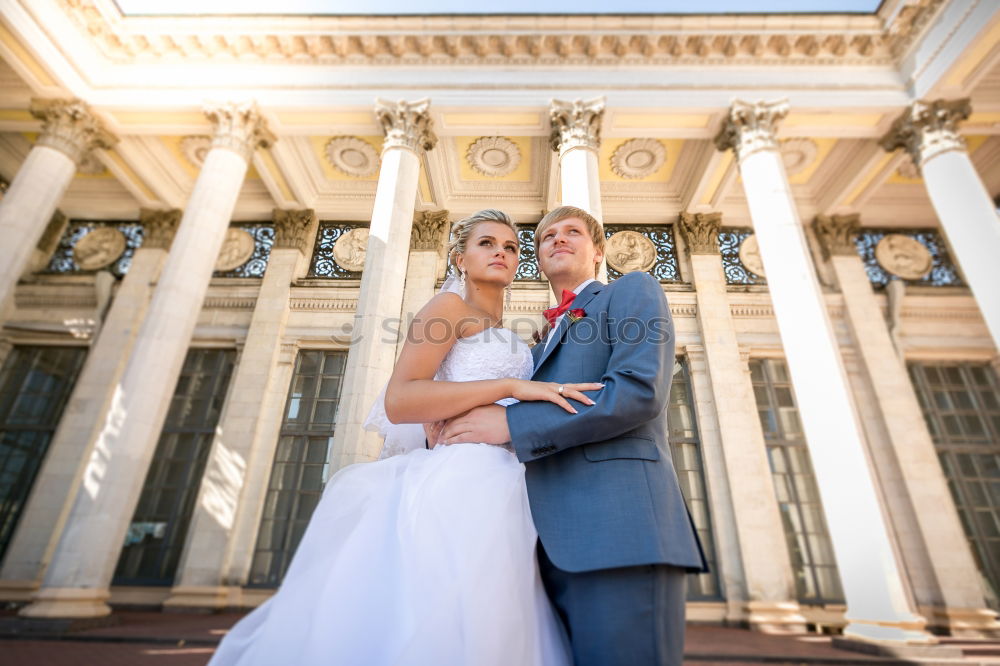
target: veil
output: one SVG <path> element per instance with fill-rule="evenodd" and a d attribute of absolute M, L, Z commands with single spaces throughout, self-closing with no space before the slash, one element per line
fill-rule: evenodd
<path fill-rule="evenodd" d="M 363 426 L 365 430 L 377 432 L 384 440 L 378 460 L 382 460 L 393 456 L 405 454 L 417 449 L 422 449 L 425 445 L 425 433 L 422 424 L 394 424 L 388 418 L 385 411 L 385 402 L 386 384 L 375 399 Z M 438 293 L 450 292 L 455 293 L 464 298 L 465 290 L 454 275 L 449 275 L 443 284 Z"/>

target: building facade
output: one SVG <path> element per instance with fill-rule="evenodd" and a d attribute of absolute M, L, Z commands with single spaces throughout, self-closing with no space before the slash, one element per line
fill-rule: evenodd
<path fill-rule="evenodd" d="M 448 225 L 480 208 L 502 208 L 521 222 L 522 260 L 505 321 L 528 341 L 553 298 L 531 252 L 533 228 L 545 210 L 567 203 L 587 209 L 603 222 L 608 239 L 607 280 L 640 269 L 661 280 L 678 335 L 669 416 L 674 463 L 713 571 L 690 580 L 688 619 L 779 631 L 838 628 L 861 638 L 927 643 L 935 632 L 978 637 L 1000 632 L 1000 219 L 1000 7 L 975 0 L 887 0 L 872 14 L 785 15 L 297 17 L 132 16 L 109 0 L 13 0 L 0 5 L 0 433 L 0 599 L 20 603 L 25 617 L 96 617 L 110 613 L 109 604 L 196 608 L 252 607 L 278 586 L 327 478 L 343 465 L 376 459 L 381 443 L 362 423 L 388 376 L 409 320 L 444 280 Z"/>

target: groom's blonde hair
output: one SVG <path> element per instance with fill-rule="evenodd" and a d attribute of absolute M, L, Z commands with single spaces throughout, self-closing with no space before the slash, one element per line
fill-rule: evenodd
<path fill-rule="evenodd" d="M 484 209 L 454 223 L 451 229 L 450 240 L 448 247 L 448 264 L 455 269 L 455 274 L 459 273 L 456 261 L 456 255 L 464 253 L 471 233 L 475 226 L 483 222 L 493 222 L 507 225 L 514 233 L 519 250 L 520 247 L 519 231 L 512 217 L 502 211 L 495 209 Z"/>

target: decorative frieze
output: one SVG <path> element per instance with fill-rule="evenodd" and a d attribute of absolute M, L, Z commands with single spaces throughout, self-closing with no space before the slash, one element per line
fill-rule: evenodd
<path fill-rule="evenodd" d="M 169 250 L 171 244 L 181 220 L 182 214 L 181 209 L 156 209 L 140 208 L 140 219 L 143 229 L 143 236 L 142 247 Z"/>
<path fill-rule="evenodd" d="M 416 214 L 411 234 L 411 250 L 441 251 L 445 248 L 443 242 L 448 226 L 448 210 L 439 211 L 421 211 Z"/>
<path fill-rule="evenodd" d="M 549 111 L 551 125 L 550 144 L 552 150 L 562 154 L 574 148 L 580 147 L 598 151 L 601 139 L 601 127 L 605 106 L 604 96 L 585 101 L 581 99 L 568 101 L 552 99 Z"/>
<path fill-rule="evenodd" d="M 709 27 L 698 15 L 577 17 L 551 16 L 524 17 L 483 16 L 355 17 L 320 16 L 281 23 L 282 29 L 270 31 L 193 30 L 174 20 L 175 30 L 138 27 L 130 22 L 110 21 L 97 0 L 60 0 L 60 5 L 105 56 L 115 63 L 165 57 L 190 61 L 288 62 L 293 64 L 454 66 L 463 65 L 595 65 L 618 66 L 622 64 L 663 65 L 693 64 L 704 65 L 773 64 L 780 65 L 855 64 L 894 65 L 942 5 L 943 0 L 908 2 L 886 20 L 878 16 L 818 17 L 814 15 L 766 16 L 716 16 Z"/>
<path fill-rule="evenodd" d="M 351 136 L 338 136 L 333 138 L 326 144 L 325 154 L 328 161 L 333 167 L 348 175 L 356 177 L 367 177 L 376 173 L 379 167 L 380 159 L 375 149 L 367 142 L 357 137 Z"/>
<path fill-rule="evenodd" d="M 438 139 L 433 130 L 433 124 L 429 114 L 430 100 L 425 98 L 414 102 L 402 100 L 391 102 L 380 99 L 376 99 L 375 114 L 385 136 L 383 151 L 397 147 L 407 148 L 418 154 L 433 149 Z"/>
<path fill-rule="evenodd" d="M 880 141 L 880 145 L 887 151 L 892 152 L 899 148 L 906 149 L 916 167 L 922 167 L 927 161 L 940 154 L 954 150 L 963 151 L 967 148 L 965 141 L 958 133 L 958 123 L 968 118 L 971 113 L 971 105 L 968 98 L 956 100 L 936 100 L 932 102 L 915 101 L 896 120 L 889 131 Z"/>
<path fill-rule="evenodd" d="M 718 234 L 721 224 L 721 213 L 716 212 L 710 213 L 690 213 L 684 212 L 679 215 L 678 226 L 683 236 L 688 254 L 719 254 Z"/>
<path fill-rule="evenodd" d="M 292 248 L 297 249 L 305 255 L 307 251 L 309 229 L 316 220 L 316 212 L 312 209 L 305 209 L 299 210 L 274 208 L 272 214 L 275 234 L 274 241 L 274 248 Z"/>
<path fill-rule="evenodd" d="M 466 160 L 473 169 L 483 175 L 491 177 L 502 177 L 511 173 L 521 164 L 521 152 L 517 145 L 508 138 L 497 136 L 479 138 L 471 144 L 466 152 Z"/>
<path fill-rule="evenodd" d="M 788 100 L 747 102 L 743 100 L 735 100 L 731 106 L 721 129 L 715 138 L 715 146 L 721 151 L 732 149 L 740 162 L 750 155 L 761 150 L 778 150 L 778 145 L 775 134 L 779 121 L 787 115 L 789 109 Z"/>
<path fill-rule="evenodd" d="M 858 214 L 848 215 L 819 215 L 814 219 L 813 227 L 824 254 L 828 258 L 835 255 L 857 256 L 857 247 L 854 239 L 858 232 L 860 224 L 860 218 Z"/>
<path fill-rule="evenodd" d="M 631 179 L 638 179 L 650 176 L 662 167 L 666 159 L 666 149 L 659 140 L 648 138 L 630 139 L 617 148 L 611 157 L 611 170 L 622 178 Z"/>
<path fill-rule="evenodd" d="M 226 148 L 235 152 L 249 162 L 255 149 L 270 147 L 277 139 L 268 129 L 266 121 L 252 102 L 228 103 L 210 104 L 205 107 L 204 113 L 213 124 L 214 132 L 212 139 L 212 147 Z"/>
<path fill-rule="evenodd" d="M 90 151 L 96 148 L 108 150 L 116 143 L 117 139 L 108 132 L 86 104 L 77 99 L 48 99 L 32 98 L 30 109 L 31 115 L 42 121 L 42 132 L 38 138 L 37 145 L 53 148 L 67 155 L 78 166 Z"/>

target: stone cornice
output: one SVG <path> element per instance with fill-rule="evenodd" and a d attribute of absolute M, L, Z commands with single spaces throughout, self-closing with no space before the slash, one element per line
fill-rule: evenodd
<path fill-rule="evenodd" d="M 466 64 L 528 65 L 589 64 L 726 64 L 895 64 L 941 7 L 945 0 L 910 2 L 886 19 L 876 14 L 792 15 L 664 15 L 654 16 L 600 15 L 548 16 L 383 16 L 379 17 L 301 16 L 268 17 L 127 17 L 105 0 L 58 0 L 63 9 L 111 62 L 151 60 L 323 63 L 356 65 L 381 64 L 462 65 Z"/>

